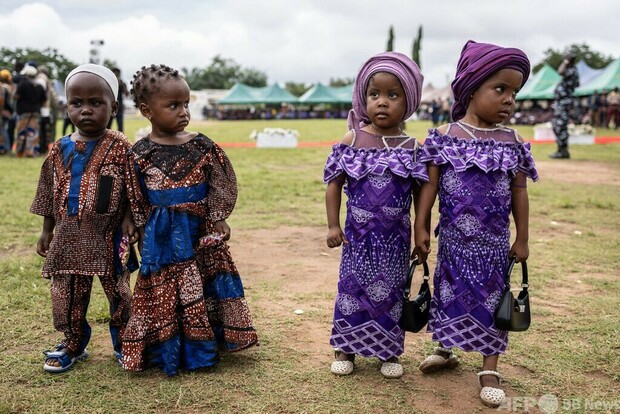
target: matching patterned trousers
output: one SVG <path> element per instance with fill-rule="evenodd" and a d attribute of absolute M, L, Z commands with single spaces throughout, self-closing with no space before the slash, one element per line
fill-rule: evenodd
<path fill-rule="evenodd" d="M 80 354 L 86 347 L 91 337 L 91 328 L 87 321 L 86 316 L 89 304 L 93 282 L 93 276 L 75 275 L 60 275 L 51 277 L 51 292 L 53 323 L 56 330 L 64 334 L 64 339 L 62 343 L 71 353 Z M 131 295 L 129 283 L 129 273 L 125 271 L 125 274 L 116 278 L 106 277 L 99 277 L 102 286 L 108 301 L 111 316 L 109 326 L 112 342 L 115 351 L 120 353 L 121 349 L 120 339 L 130 315 Z"/>

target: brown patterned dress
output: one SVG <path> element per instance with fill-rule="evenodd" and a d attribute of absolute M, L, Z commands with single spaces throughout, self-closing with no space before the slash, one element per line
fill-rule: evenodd
<path fill-rule="evenodd" d="M 201 133 L 187 143 L 176 145 L 159 145 L 147 137 L 137 142 L 132 149 L 146 201 L 138 215 L 148 214 L 142 250 L 142 261 L 134 292 L 132 314 L 123 338 L 123 367 L 134 372 L 152 366 L 159 366 L 169 376 L 175 375 L 181 367 L 191 370 L 212 366 L 218 362 L 218 344 L 229 351 L 242 350 L 257 343 L 257 336 L 244 295 L 241 279 L 226 244 L 220 241 L 205 243 L 207 235 L 214 233 L 214 223 L 227 218 L 233 210 L 237 195 L 237 185 L 233 168 L 222 149 Z"/>
<path fill-rule="evenodd" d="M 54 327 L 65 334 L 62 346 L 77 354 L 82 353 L 90 338 L 90 327 L 85 319 L 90 297 L 93 276 L 98 276 L 109 301 L 111 314 L 110 329 L 115 352 L 120 352 L 120 335 L 129 317 L 131 293 L 129 287 L 129 276 L 119 259 L 119 247 L 121 239 L 121 222 L 129 201 L 137 212 L 143 203 L 140 199 L 141 193 L 132 191 L 138 183 L 133 164 L 128 158 L 131 146 L 124 134 L 109 129 L 105 136 L 95 142 L 73 141 L 67 135 L 55 143 L 42 167 L 35 198 L 30 209 L 31 213 L 55 219 L 54 235 L 42 271 L 43 278 L 51 278 L 51 292 Z M 137 216 L 136 221 L 144 223 L 145 218 Z M 138 265 L 134 258 L 134 271 Z"/>

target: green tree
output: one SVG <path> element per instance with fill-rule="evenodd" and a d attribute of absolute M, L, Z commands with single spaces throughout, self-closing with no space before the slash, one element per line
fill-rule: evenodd
<path fill-rule="evenodd" d="M 418 33 L 414 40 L 412 50 L 412 59 L 417 63 L 420 68 L 422 67 L 420 58 L 421 42 L 423 34 L 423 30 L 422 25 L 420 25 L 418 31 Z"/>
<path fill-rule="evenodd" d="M 105 58 L 102 65 L 106 67 L 111 70 L 115 68 L 119 68 L 119 67 L 116 61 L 111 59 Z"/>
<path fill-rule="evenodd" d="M 392 24 L 389 29 L 387 46 L 386 51 L 393 51 L 394 41 L 394 32 Z"/>
<path fill-rule="evenodd" d="M 330 78 L 329 85 L 331 87 L 339 87 L 346 86 L 350 85 L 354 83 L 354 78 Z"/>
<path fill-rule="evenodd" d="M 583 60 L 591 67 L 595 69 L 600 69 L 605 67 L 614 60 L 612 56 L 607 56 L 597 51 L 594 51 L 590 49 L 589 45 L 584 43 L 580 44 L 572 44 L 563 50 L 559 50 L 550 48 L 545 51 L 543 60 L 533 67 L 534 74 L 543 67 L 546 62 L 555 69 L 557 70 L 566 54 L 572 54 L 576 56 L 576 61 Z"/>
<path fill-rule="evenodd" d="M 267 82 L 267 75 L 255 69 L 249 68 L 242 69 L 240 65 L 231 59 L 222 57 L 218 55 L 213 58 L 210 65 L 205 68 L 193 68 L 189 70 L 183 67 L 182 71 L 190 88 L 194 90 L 209 89 L 228 89 L 238 82 L 244 83 L 250 86 L 266 86 Z"/>
<path fill-rule="evenodd" d="M 285 82 L 285 89 L 294 95 L 298 97 L 302 96 L 305 92 L 309 90 L 309 86 L 308 88 L 304 83 L 289 82 Z"/>
<path fill-rule="evenodd" d="M 245 84 L 249 86 L 258 87 L 262 87 L 267 86 L 267 75 L 264 73 L 255 69 L 248 68 L 240 71 L 238 77 L 238 81 Z"/>
<path fill-rule="evenodd" d="M 0 66 L 12 70 L 16 61 L 24 62 L 33 61 L 40 65 L 46 65 L 50 71 L 51 77 L 63 82 L 71 70 L 78 65 L 59 53 L 57 49 L 53 48 L 47 48 L 42 50 L 38 50 L 29 48 L 24 49 L 22 48 L 10 49 L 3 46 L 0 50 Z"/>

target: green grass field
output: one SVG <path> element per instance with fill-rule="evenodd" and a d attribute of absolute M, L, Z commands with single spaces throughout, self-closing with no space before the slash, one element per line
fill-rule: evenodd
<path fill-rule="evenodd" d="M 41 229 L 42 218 L 28 214 L 43 159 L 20 159 L 5 156 L 0 159 L 0 275 L 3 288 L 0 292 L 0 348 L 0 413 L 113 413 L 117 412 L 220 413 L 310 413 L 386 412 L 401 413 L 483 412 L 473 395 L 474 406 L 464 402 L 461 410 L 447 378 L 443 389 L 425 387 L 423 377 L 412 372 L 431 347 L 428 336 L 416 336 L 403 359 L 408 374 L 401 380 L 385 381 L 378 374 L 336 378 L 329 373 L 327 365 L 311 364 L 302 342 L 291 345 L 290 331 L 294 328 L 291 316 L 271 311 L 285 298 L 278 286 L 267 281 L 256 284 L 247 294 L 262 342 L 261 346 L 244 354 L 224 356 L 219 368 L 205 372 L 183 373 L 171 380 L 155 369 L 139 374 L 124 373 L 109 354 L 106 301 L 97 282 L 89 310 L 89 319 L 96 333 L 89 348 L 95 357 L 65 374 L 54 376 L 42 372 L 43 350 L 59 339 L 51 323 L 48 282 L 40 278 L 42 259 L 35 254 L 35 244 Z M 537 396 L 552 394 L 560 400 L 560 412 L 587 413 L 586 401 L 602 403 L 596 412 L 618 412 L 620 408 L 620 215 L 620 144 L 571 146 L 571 161 L 551 161 L 545 156 L 554 149 L 550 144 L 532 145 L 542 179 L 536 184 L 528 183 L 530 199 L 530 281 L 532 286 L 533 324 L 529 331 L 512 335 L 509 349 L 501 364 L 508 374 L 512 395 Z M 325 228 L 323 165 L 331 148 L 323 147 L 288 149 L 225 148 L 237 172 L 240 194 L 238 204 L 229 222 L 233 228 L 248 231 L 296 227 Z M 347 129 L 343 120 L 310 121 L 243 121 L 194 123 L 190 129 L 200 130 L 219 143 L 248 141 L 251 130 L 272 126 L 299 130 L 301 142 L 337 141 Z M 307 304 L 322 304 L 311 314 L 314 322 L 329 330 L 332 308 L 323 304 L 330 302 L 335 285 L 299 297 Z M 464 354 L 461 372 L 470 384 L 480 357 Z M 422 141 L 430 125 L 425 122 L 410 122 L 406 131 Z M 127 119 L 127 133 L 131 139 L 146 120 Z M 430 393 L 445 404 L 444 408 L 426 405 Z M 532 128 L 518 128 L 523 137 L 532 137 Z M 614 136 L 614 131 L 602 130 L 597 135 Z"/>

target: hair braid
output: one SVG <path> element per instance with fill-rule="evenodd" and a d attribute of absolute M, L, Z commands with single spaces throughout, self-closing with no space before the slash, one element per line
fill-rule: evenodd
<path fill-rule="evenodd" d="M 144 66 L 134 74 L 131 84 L 132 86 L 130 92 L 133 97 L 134 105 L 138 108 L 140 104 L 148 101 L 154 92 L 157 92 L 160 88 L 163 81 L 170 79 L 182 79 L 182 77 L 178 70 L 172 68 L 166 65 L 161 64 L 157 65 L 153 64 L 148 67 Z"/>

